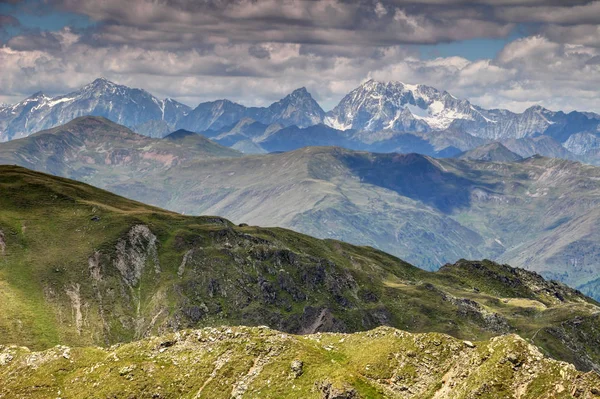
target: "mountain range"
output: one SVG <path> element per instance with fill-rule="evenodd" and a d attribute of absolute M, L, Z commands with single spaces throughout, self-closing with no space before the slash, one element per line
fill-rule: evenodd
<path fill-rule="evenodd" d="M 6 141 L 26 136 L 35 132 L 60 125 L 81 116 L 101 116 L 152 137 L 162 137 L 176 129 L 186 129 L 198 132 L 211 128 L 216 129 L 235 123 L 241 119 L 249 117 L 266 124 L 278 123 L 284 126 L 292 125 L 304 127 L 320 123 L 324 118 L 324 112 L 304 88 L 298 89 L 281 100 L 265 108 L 254 107 L 250 108 L 225 100 L 202 103 L 194 109 L 168 98 L 161 101 L 144 90 L 131 88 L 111 82 L 102 77 L 72 93 L 51 98 L 41 93 L 37 93 L 17 104 L 0 106 L 0 141 Z"/>
<path fill-rule="evenodd" d="M 600 300 L 598 260 L 600 256 L 600 232 L 596 227 L 600 221 L 600 169 L 576 162 L 535 156 L 522 159 L 500 144 L 491 144 L 485 149 L 464 153 L 460 159 L 438 159 L 416 154 L 377 154 L 332 147 L 312 147 L 281 153 L 247 156 L 188 131 L 178 131 L 163 139 L 146 138 L 101 117 L 82 117 L 62 126 L 0 145 L 0 164 L 17 165 L 86 182 L 133 199 L 189 215 L 221 215 L 236 222 L 289 228 L 321 238 L 331 238 L 362 245 L 370 245 L 400 257 L 424 269 L 435 270 L 446 263 L 462 259 L 490 258 L 538 272 L 546 277 L 562 281 Z"/>
<path fill-rule="evenodd" d="M 118 123 L 131 127 L 144 124 L 149 121 L 162 121 L 169 125 L 175 125 L 177 121 L 190 111 L 188 107 L 171 99 L 159 100 L 144 90 L 131 88 L 113 83 L 105 79 L 100 78 L 76 91 L 68 94 L 55 97 L 51 97 L 39 92 L 17 104 L 0 108 L 0 142 L 26 136 L 34 132 L 54 127 L 65 123 L 77 117 L 88 115 L 102 116 Z"/>
<path fill-rule="evenodd" d="M 300 88 L 267 107 L 247 107 L 228 100 L 220 100 L 202 103 L 194 109 L 170 99 L 160 100 L 143 90 L 129 88 L 100 78 L 79 90 L 62 96 L 51 97 L 38 93 L 17 104 L 0 107 L 0 141 L 7 141 L 66 123 L 77 117 L 88 115 L 102 116 L 150 137 L 163 137 L 174 130 L 183 129 L 199 133 L 246 153 L 257 153 L 290 150 L 312 145 L 335 145 L 350 149 L 377 152 L 415 152 L 438 157 L 449 157 L 494 142 L 499 142 L 522 157 L 537 154 L 600 164 L 600 115 L 587 112 L 554 112 L 536 105 L 519 114 L 501 109 L 485 109 L 430 86 L 369 80 L 348 94 L 329 112 L 324 111 L 305 88 Z"/>
<path fill-rule="evenodd" d="M 474 342 L 514 332 L 556 359 L 572 362 L 582 370 L 600 370 L 599 303 L 560 283 L 547 281 L 536 273 L 486 261 L 461 261 L 445 266 L 433 274 L 370 247 L 358 247 L 335 240 L 320 240 L 284 229 L 237 225 L 219 217 L 189 217 L 135 202 L 85 184 L 12 166 L 0 166 L 0 283 L 0 345 L 17 343 L 39 351 L 59 344 L 76 346 L 111 345 L 189 328 L 226 325 L 265 325 L 287 333 L 356 332 L 385 325 L 415 332 L 441 332 Z M 25 354 L 17 347 L 0 347 L 0 365 L 0 376 L 12 358 Z"/>

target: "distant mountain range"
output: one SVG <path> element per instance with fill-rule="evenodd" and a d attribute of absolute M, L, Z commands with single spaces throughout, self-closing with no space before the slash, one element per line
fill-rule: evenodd
<path fill-rule="evenodd" d="M 66 123 L 77 117 L 87 115 L 102 116 L 144 135 L 152 137 L 163 137 L 178 128 L 200 133 L 224 145 L 249 153 L 257 153 L 289 150 L 311 145 L 334 145 L 356 150 L 383 152 L 415 152 L 438 157 L 456 156 L 461 153 L 492 142 L 499 142 L 523 158 L 536 154 L 600 164 L 600 115 L 587 112 L 554 112 L 536 105 L 521 113 L 498 109 L 485 109 L 426 85 L 411 85 L 399 82 L 378 82 L 370 79 L 345 96 L 334 109 L 326 113 L 305 88 L 298 89 L 268 107 L 248 107 L 226 100 L 201 103 L 194 109 L 170 99 L 160 100 L 143 90 L 129 88 L 100 78 L 79 90 L 62 96 L 51 97 L 38 93 L 15 105 L 0 106 L 0 141 L 7 141 Z"/>
<path fill-rule="evenodd" d="M 265 124 L 277 123 L 286 126 L 293 125 L 301 127 L 311 126 L 323 122 L 325 113 L 304 87 L 299 89 L 267 108 L 254 107 L 248 108 L 230 101 L 224 100 L 202 103 L 194 109 L 170 99 L 160 100 L 144 90 L 131 88 L 100 78 L 76 91 L 62 96 L 52 97 L 37 93 L 17 104 L 0 107 L 0 142 L 27 136 L 35 132 L 64 124 L 77 117 L 84 116 L 101 116 L 151 137 L 162 137 L 176 129 L 185 129 L 197 132 L 209 129 L 218 129 L 233 124 L 244 118 L 251 118 Z"/>
<path fill-rule="evenodd" d="M 546 276 L 584 289 L 587 294 L 600 299 L 599 279 L 600 239 L 600 168 L 575 162 L 534 156 L 523 159 L 503 145 L 494 143 L 461 154 L 459 159 L 438 159 L 416 154 L 380 154 L 354 151 L 333 147 L 311 147 L 282 153 L 248 156 L 191 132 L 180 130 L 162 139 L 147 138 L 101 117 L 82 117 L 58 127 L 0 145 L 0 163 L 17 165 L 87 182 L 133 199 L 190 215 L 222 215 L 236 222 L 284 227 L 322 238 L 332 238 L 385 250 L 425 269 L 435 270 L 444 264 L 462 258 L 490 258 L 539 272 Z M 263 125 L 247 121 L 235 130 L 259 135 Z M 287 127 L 277 132 L 286 132 L 288 142 L 301 132 L 316 128 Z"/>

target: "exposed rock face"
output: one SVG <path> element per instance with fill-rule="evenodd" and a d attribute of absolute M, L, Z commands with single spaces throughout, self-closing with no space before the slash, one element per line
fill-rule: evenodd
<path fill-rule="evenodd" d="M 70 298 L 72 306 L 72 315 L 79 335 L 81 335 L 82 328 L 83 324 L 82 303 L 80 292 L 80 284 L 73 284 L 72 286 L 66 289 L 66 295 Z"/>
<path fill-rule="evenodd" d="M 5 255 L 6 249 L 5 235 L 4 234 L 2 230 L 0 230 L 0 255 Z"/>
<path fill-rule="evenodd" d="M 102 278 L 102 274 L 100 262 L 100 252 L 96 251 L 88 260 L 88 265 L 90 273 L 90 275 L 93 281 L 97 282 L 101 280 Z"/>
<path fill-rule="evenodd" d="M 590 151 L 600 149 L 600 138 L 595 134 L 588 132 L 584 132 L 582 133 L 578 133 L 570 136 L 564 144 L 564 147 L 572 153 L 578 155 L 583 155 Z"/>
<path fill-rule="evenodd" d="M 511 329 L 506 319 L 498 313 L 488 311 L 480 304 L 474 300 L 463 298 L 457 298 L 446 293 L 443 298 L 457 307 L 457 313 L 458 317 L 462 317 L 473 320 L 487 330 L 497 333 L 508 333 Z"/>
<path fill-rule="evenodd" d="M 324 382 L 314 384 L 320 393 L 322 399 L 357 399 L 360 397 L 357 392 L 353 389 L 348 387 L 344 387 L 340 388 L 334 386 L 331 382 L 326 381 Z"/>
<path fill-rule="evenodd" d="M 290 368 L 295 378 L 299 377 L 303 374 L 303 370 L 304 364 L 301 360 L 296 359 L 291 362 Z"/>
<path fill-rule="evenodd" d="M 116 255 L 115 266 L 120 272 L 125 282 L 132 288 L 137 285 L 148 262 L 152 263 L 156 274 L 160 274 L 160 264 L 158 258 L 156 243 L 157 238 L 146 225 L 135 225 L 128 233 L 127 238 L 120 239 L 116 245 Z"/>
<path fill-rule="evenodd" d="M 294 125 L 302 128 L 315 125 L 322 123 L 325 117 L 325 113 L 318 103 L 312 97 L 306 88 L 302 87 L 293 91 L 293 92 L 279 101 L 271 105 L 267 108 L 267 112 L 263 112 L 265 116 L 260 116 L 256 119 L 263 123 L 268 124 L 279 123 L 285 126 L 289 126 Z"/>
<path fill-rule="evenodd" d="M 558 304 L 567 301 L 574 301 L 576 302 L 585 301 L 584 295 L 577 291 L 559 282 L 546 280 L 538 273 L 520 268 L 515 268 L 505 265 L 493 263 L 489 261 L 481 262 L 474 262 L 461 260 L 453 264 L 447 264 L 440 269 L 440 272 L 446 274 L 468 274 L 473 284 L 490 284 L 490 282 L 495 282 L 497 287 L 497 292 L 500 296 L 504 293 L 512 293 L 524 298 L 536 298 L 546 305 Z"/>

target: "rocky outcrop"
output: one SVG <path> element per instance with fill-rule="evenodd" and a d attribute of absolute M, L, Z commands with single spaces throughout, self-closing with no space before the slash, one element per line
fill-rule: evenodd
<path fill-rule="evenodd" d="M 357 392 L 353 389 L 347 386 L 339 388 L 335 386 L 329 381 L 315 383 L 315 387 L 320 394 L 322 399 L 359 399 L 360 397 Z"/>
<path fill-rule="evenodd" d="M 485 307 L 476 301 L 466 298 L 458 298 L 446 293 L 443 296 L 444 300 L 451 303 L 457 307 L 457 313 L 458 317 L 464 318 L 475 321 L 478 324 L 487 330 L 496 333 L 505 333 L 510 332 L 511 328 L 506 319 L 500 314 L 486 310 Z"/>
<path fill-rule="evenodd" d="M 157 239 L 147 226 L 143 225 L 136 225 L 131 228 L 126 237 L 119 240 L 116 245 L 116 258 L 114 262 L 115 267 L 119 270 L 124 281 L 131 287 L 136 286 L 139 282 L 143 272 L 149 261 L 154 267 L 155 274 L 160 274 L 160 263 L 159 263 L 156 243 Z"/>
<path fill-rule="evenodd" d="M 5 255 L 6 249 L 6 245 L 4 232 L 1 229 L 0 232 L 0 255 Z"/>

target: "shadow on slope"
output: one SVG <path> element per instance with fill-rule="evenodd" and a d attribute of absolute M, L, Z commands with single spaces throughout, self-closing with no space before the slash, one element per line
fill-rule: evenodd
<path fill-rule="evenodd" d="M 435 161 L 425 156 L 418 154 L 384 154 L 350 153 L 346 152 L 339 155 L 341 159 L 364 183 L 371 184 L 395 191 L 401 195 L 427 204 L 446 214 L 450 214 L 457 209 L 470 207 L 470 192 L 475 182 L 447 171 Z M 492 184 L 487 187 L 492 188 Z"/>

